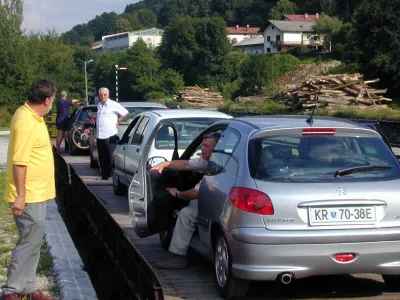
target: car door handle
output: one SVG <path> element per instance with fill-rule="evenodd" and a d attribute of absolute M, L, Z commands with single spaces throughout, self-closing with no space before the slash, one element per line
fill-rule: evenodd
<path fill-rule="evenodd" d="M 122 150 L 125 150 L 126 148 L 127 147 L 123 147 Z"/>
<path fill-rule="evenodd" d="M 138 149 L 140 148 L 136 149 L 136 152 L 139 153 L 140 149 Z"/>

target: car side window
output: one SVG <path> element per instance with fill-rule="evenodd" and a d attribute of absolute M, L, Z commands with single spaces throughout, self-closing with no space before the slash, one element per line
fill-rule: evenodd
<path fill-rule="evenodd" d="M 231 157 L 237 146 L 240 140 L 240 134 L 237 130 L 228 127 L 225 131 L 222 132 L 222 135 L 217 144 L 212 155 L 211 156 L 205 174 L 210 176 L 217 175 L 222 172 Z"/>
<path fill-rule="evenodd" d="M 145 132 L 149 119 L 148 117 L 143 117 L 143 118 L 140 122 L 135 132 L 131 141 L 131 144 L 134 145 L 141 145 Z"/>
<path fill-rule="evenodd" d="M 128 143 L 131 138 L 133 135 L 135 131 L 133 130 L 136 124 L 140 118 L 139 116 L 135 118 L 134 118 L 125 131 L 121 139 L 120 144 L 124 144 Z"/>

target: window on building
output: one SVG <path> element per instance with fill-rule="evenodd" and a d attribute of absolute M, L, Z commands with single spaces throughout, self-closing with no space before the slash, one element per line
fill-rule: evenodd
<path fill-rule="evenodd" d="M 267 42 L 270 42 L 270 36 L 267 36 Z"/>
<path fill-rule="evenodd" d="M 273 27 L 272 25 L 272 29 L 275 29 L 274 25 Z"/>
<path fill-rule="evenodd" d="M 267 53 L 271 53 L 271 48 L 267 48 Z"/>
<path fill-rule="evenodd" d="M 281 35 L 276 35 L 276 41 L 279 42 L 281 37 L 279 36 Z"/>

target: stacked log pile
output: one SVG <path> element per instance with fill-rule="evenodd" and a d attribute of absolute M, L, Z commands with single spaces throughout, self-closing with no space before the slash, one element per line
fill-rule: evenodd
<path fill-rule="evenodd" d="M 216 92 L 212 92 L 207 88 L 203 89 L 196 85 L 196 86 L 185 87 L 182 92 L 179 100 L 187 102 L 190 106 L 202 108 L 215 108 L 224 102 L 224 98 L 220 93 Z"/>
<path fill-rule="evenodd" d="M 393 100 L 383 96 L 387 90 L 385 89 L 374 89 L 369 86 L 379 81 L 379 79 L 364 81 L 362 74 L 357 73 L 355 74 L 334 74 L 322 76 L 314 76 L 305 81 L 300 84 L 289 86 L 285 93 L 285 97 L 284 102 L 288 108 L 295 110 L 304 110 L 313 109 L 314 107 L 331 109 L 339 105 L 344 106 L 354 106 L 361 109 L 370 107 L 379 108 L 387 108 L 387 103 Z"/>

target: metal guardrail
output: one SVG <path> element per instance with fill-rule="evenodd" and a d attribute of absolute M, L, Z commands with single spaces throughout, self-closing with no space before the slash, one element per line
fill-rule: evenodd
<path fill-rule="evenodd" d="M 64 190 L 64 196 L 67 196 L 68 203 L 64 199 L 64 203 L 68 206 L 74 217 L 82 223 L 84 228 L 79 229 L 88 236 L 96 238 L 112 260 L 115 268 L 122 276 L 125 284 L 124 299 L 150 299 L 159 300 L 164 299 L 162 287 L 149 264 L 134 246 L 129 239 L 124 231 L 120 226 L 113 218 L 98 198 L 90 190 L 79 176 L 74 168 L 70 165 L 70 180 L 69 182 L 68 166 L 60 154 L 54 150 L 54 157 L 56 169 L 57 187 Z"/>

